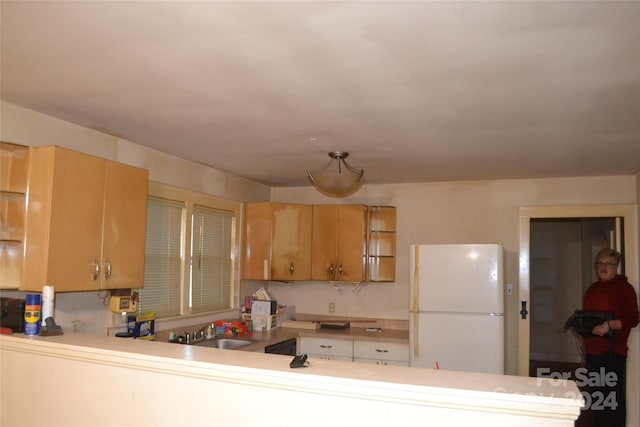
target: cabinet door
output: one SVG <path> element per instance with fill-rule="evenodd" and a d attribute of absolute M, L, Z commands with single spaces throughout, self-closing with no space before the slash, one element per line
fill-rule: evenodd
<path fill-rule="evenodd" d="M 271 203 L 264 203 L 249 203 L 245 205 L 244 218 L 244 228 L 245 232 L 243 244 L 242 275 L 243 279 L 256 280 L 270 280 L 270 269 L 271 257 L 270 253 L 271 241 Z"/>
<path fill-rule="evenodd" d="M 338 205 L 314 205 L 313 210 L 312 243 L 313 241 L 312 254 L 312 280 L 323 280 L 321 281 L 335 280 L 335 276 L 337 259 L 337 237 Z"/>
<path fill-rule="evenodd" d="M 337 234 L 337 247 L 338 259 L 336 280 L 343 281 L 360 282 L 365 280 L 366 254 L 366 239 L 367 207 L 363 205 L 340 205 L 338 209 Z"/>
<path fill-rule="evenodd" d="M 302 205 L 274 203 L 272 207 L 272 221 L 271 264 L 271 280 L 311 280 L 311 241 L 312 207 L 308 205 Z"/>
<path fill-rule="evenodd" d="M 44 285 L 55 285 L 56 292 L 74 290 L 99 290 L 99 282 L 95 276 L 100 263 L 104 190 L 105 160 L 54 147 L 42 147 L 32 151 L 26 225 L 24 275 L 21 289 L 33 291 L 41 291 Z"/>
<path fill-rule="evenodd" d="M 312 280 L 327 280 L 361 282 L 365 279 L 366 230 L 367 207 L 363 205 L 313 205 L 313 217 Z"/>
<path fill-rule="evenodd" d="M 123 288 L 142 288 L 144 281 L 144 264 L 146 233 L 148 174 L 146 170 L 114 162 L 106 161 L 105 177 L 102 258 L 102 267 L 101 274 L 103 282 L 101 287 L 110 289 Z"/>
<path fill-rule="evenodd" d="M 306 354 L 310 357 L 314 357 L 325 360 L 338 360 L 353 361 L 353 340 L 349 339 L 336 339 L 316 337 L 301 337 L 299 340 L 300 343 L 299 348 L 299 354 Z"/>
<path fill-rule="evenodd" d="M 0 142 L 0 289 L 18 289 L 22 278 L 22 267 L 24 248 L 24 229 L 26 205 L 26 196 L 28 176 L 29 147 L 4 142 Z"/>

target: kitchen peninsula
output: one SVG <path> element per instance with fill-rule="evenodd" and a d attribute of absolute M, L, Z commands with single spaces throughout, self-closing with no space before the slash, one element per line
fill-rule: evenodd
<path fill-rule="evenodd" d="M 574 383 L 535 378 L 481 374 L 313 359 L 307 368 L 293 369 L 289 367 L 290 357 L 246 351 L 221 350 L 195 346 L 71 333 L 53 337 L 1 336 L 0 341 L 2 408 L 0 424 L 9 426 L 32 425 L 121 425 L 185 426 L 208 425 L 240 426 L 275 425 L 281 426 L 318 425 L 412 425 L 423 421 L 432 426 L 470 425 L 477 426 L 572 426 L 580 411 L 582 400 Z"/>

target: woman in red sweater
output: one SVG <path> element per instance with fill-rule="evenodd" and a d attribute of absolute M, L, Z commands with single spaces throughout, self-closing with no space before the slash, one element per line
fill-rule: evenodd
<path fill-rule="evenodd" d="M 598 280 L 589 287 L 584 297 L 584 311 L 610 312 L 614 318 L 593 328 L 592 335 L 584 338 L 584 345 L 591 389 L 591 401 L 587 402 L 593 414 L 596 427 L 624 427 L 626 422 L 626 397 L 625 393 L 626 363 L 628 351 L 627 342 L 630 330 L 638 324 L 638 300 L 634 289 L 625 276 L 619 275 L 617 271 L 621 258 L 621 253 L 606 247 L 597 254 L 595 266 Z"/>

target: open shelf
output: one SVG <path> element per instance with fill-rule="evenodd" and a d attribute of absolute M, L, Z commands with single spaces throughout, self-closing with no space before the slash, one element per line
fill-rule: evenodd
<path fill-rule="evenodd" d="M 29 156 L 29 147 L 0 141 L 0 289 L 18 289 L 21 281 L 21 273 L 23 260 L 26 205 L 26 196 L 28 184 Z"/>
<path fill-rule="evenodd" d="M 368 281 L 373 282 L 395 282 L 396 231 L 396 208 L 391 206 L 369 206 L 369 219 L 367 261 Z"/>

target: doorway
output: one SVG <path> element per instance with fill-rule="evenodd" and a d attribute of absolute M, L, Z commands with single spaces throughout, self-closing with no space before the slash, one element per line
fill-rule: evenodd
<path fill-rule="evenodd" d="M 587 288 L 596 280 L 593 262 L 595 255 L 601 248 L 610 247 L 620 250 L 624 245 L 621 241 L 623 222 L 620 218 L 533 218 L 530 223 L 530 340 L 529 350 L 530 368 L 530 376 L 538 376 L 541 369 L 547 372 L 564 367 L 570 371 L 580 366 L 582 359 L 580 341 L 569 332 L 564 332 L 564 323 L 574 310 L 581 309 L 583 296 Z"/>
<path fill-rule="evenodd" d="M 616 218 L 620 224 L 614 233 L 615 240 L 621 247 L 625 262 L 624 273 L 639 294 L 638 282 L 640 275 L 638 251 L 638 214 L 636 205 L 569 205 L 565 206 L 538 206 L 520 207 L 519 212 L 519 276 L 518 299 L 518 336 L 517 373 L 521 376 L 530 376 L 530 335 L 531 311 L 530 280 L 530 248 L 531 244 L 530 231 L 532 221 L 548 219 L 556 220 L 567 219 L 599 219 Z M 627 396 L 636 396 L 640 394 L 640 356 L 640 329 L 634 328 L 629 339 L 630 356 L 627 361 Z M 640 402 L 636 399 L 627 399 L 627 424 L 631 427 L 640 427 Z M 588 426 L 590 421 L 580 417 L 576 426 Z M 593 259 L 589 264 L 589 273 L 591 273 Z"/>
<path fill-rule="evenodd" d="M 564 323 L 573 311 L 582 308 L 582 297 L 590 285 L 597 279 L 593 265 L 595 255 L 603 248 L 610 247 L 622 252 L 624 245 L 620 240 L 623 235 L 623 222 L 622 218 L 535 218 L 530 221 L 530 315 L 529 375 L 533 377 L 546 377 L 560 374 L 567 375 L 571 379 L 576 380 L 576 370 L 583 367 L 582 341 L 570 332 L 564 332 Z M 593 425 L 592 413 L 583 410 L 575 423 L 575 427 L 589 427 Z M 624 269 L 624 253 L 620 268 Z M 583 385 L 580 391 L 588 392 Z"/>

